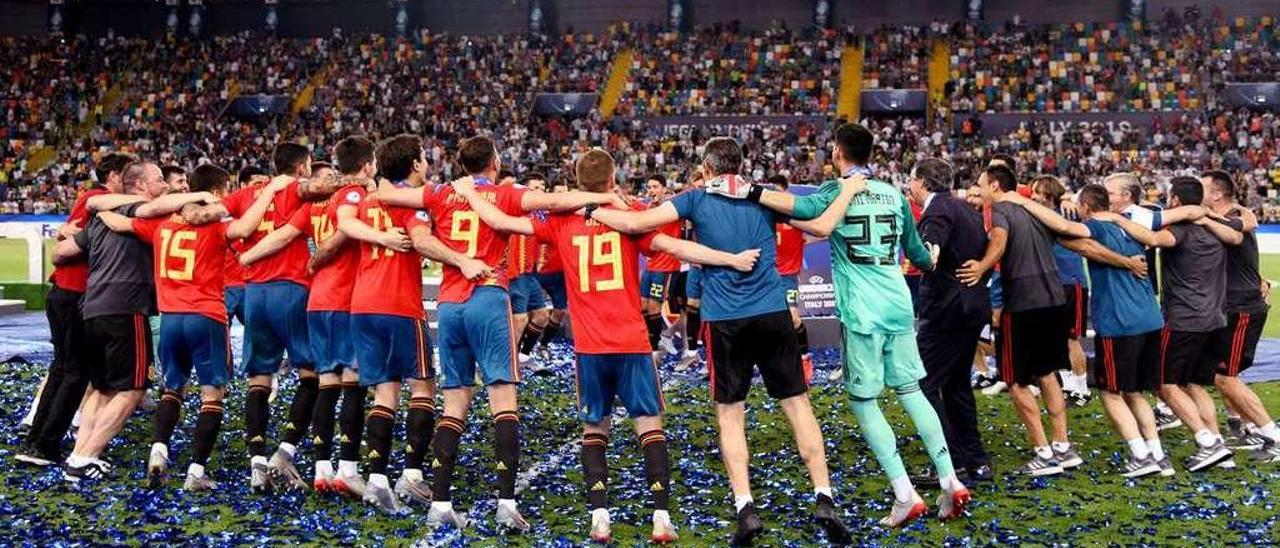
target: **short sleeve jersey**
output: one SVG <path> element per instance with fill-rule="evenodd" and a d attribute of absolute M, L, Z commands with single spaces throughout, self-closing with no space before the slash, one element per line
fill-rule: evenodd
<path fill-rule="evenodd" d="M 701 272 L 702 288 L 702 318 L 708 322 L 746 318 L 787 310 L 784 289 L 777 271 L 776 216 L 764 207 L 747 201 L 706 194 L 706 190 L 698 188 L 680 193 L 670 200 L 680 218 L 692 221 L 696 241 L 710 248 L 730 253 L 737 253 L 751 249 L 760 249 L 760 255 L 753 271 L 743 273 L 724 266 L 703 266 Z"/>
<path fill-rule="evenodd" d="M 154 276 L 159 312 L 166 313 L 198 314 L 224 324 L 228 322 L 227 312 L 223 294 L 224 285 L 223 270 L 228 252 L 226 241 L 226 222 L 215 222 L 199 226 L 189 225 L 181 216 L 175 215 L 165 219 L 134 219 L 132 226 L 137 237 L 153 246 Z"/>
<path fill-rule="evenodd" d="M 360 260 L 351 300 L 351 314 L 376 314 L 402 316 L 420 320 L 425 318 L 422 297 L 422 258 L 415 250 L 401 252 L 366 242 L 360 242 Z M 361 201 L 358 212 L 358 219 L 374 229 L 385 233 L 399 227 L 407 234 L 417 227 L 430 227 L 427 212 L 407 208 L 383 206 L 377 199 L 366 197 Z"/>
<path fill-rule="evenodd" d="M 653 272 L 662 272 L 666 273 L 677 272 L 680 270 L 681 264 L 679 259 L 669 253 L 657 252 L 647 253 L 647 261 L 646 270 Z M 682 223 L 679 221 L 674 221 L 658 228 L 657 232 L 664 234 L 673 238 L 679 238 Z"/>
<path fill-rule="evenodd" d="M 1090 315 L 1095 330 L 1100 337 L 1122 337 L 1143 334 L 1159 329 L 1165 324 L 1151 286 L 1147 281 L 1135 277 L 1128 270 L 1089 260 L 1088 265 L 1092 288 L 1090 299 Z M 1134 256 L 1142 253 L 1145 248 L 1114 223 L 1087 219 L 1084 224 L 1089 228 L 1092 238 L 1100 244 L 1118 254 L 1125 256 Z"/>
<path fill-rule="evenodd" d="M 50 278 L 52 284 L 62 289 L 78 293 L 85 293 L 89 273 L 87 260 L 78 259 L 63 265 L 55 265 Z M 67 220 L 67 224 L 74 224 L 82 229 L 86 228 L 89 218 L 89 213 L 86 203 L 88 199 L 94 196 L 109 193 L 103 188 L 94 188 L 82 192 L 74 202 Z"/>
<path fill-rule="evenodd" d="M 1227 323 L 1223 311 L 1226 294 L 1226 250 L 1224 244 L 1205 227 L 1186 222 L 1174 224 L 1166 228 L 1175 237 L 1176 245 L 1162 251 L 1162 302 L 1166 320 L 1170 330 L 1201 333 L 1223 328 Z"/>
<path fill-rule="evenodd" d="M 1020 206 L 1005 202 L 999 202 L 993 205 L 993 226 L 1006 229 L 1008 236 L 1005 252 L 1001 260 L 1001 279 L 1005 311 L 1016 312 L 1062 305 L 1066 302 L 1053 250 L 1056 240 L 1049 228 Z"/>
<path fill-rule="evenodd" d="M 356 273 L 360 263 L 360 247 L 357 242 L 347 241 L 332 260 L 315 272 L 309 294 L 307 311 L 349 311 Z M 307 203 L 295 213 L 288 223 L 310 237 L 318 247 L 330 239 L 337 231 L 337 209 L 344 205 L 358 208 L 367 191 L 361 185 L 347 185 L 323 202 Z"/>
<path fill-rule="evenodd" d="M 86 319 L 111 315 L 133 314 L 154 315 L 156 310 L 152 252 L 151 246 L 134 235 L 118 234 L 110 230 L 102 220 L 95 216 L 89 221 L 84 230 L 75 235 L 75 243 L 88 254 L 89 275 L 84 296 L 81 302 L 82 316 Z M 130 217 L 142 203 L 138 202 L 116 208 L 114 212 Z"/>
<path fill-rule="evenodd" d="M 1227 290 L 1224 311 L 1232 313 L 1244 313 L 1257 314 L 1267 310 L 1268 305 L 1260 296 L 1261 277 L 1259 271 L 1259 252 L 1255 231 L 1243 231 L 1240 208 L 1235 208 L 1227 213 L 1228 225 L 1244 234 L 1241 245 L 1227 247 Z"/>
<path fill-rule="evenodd" d="M 639 285 L 639 252 L 650 252 L 654 232 L 639 236 L 622 234 L 602 224 L 571 212 L 533 220 L 535 235 L 539 240 L 555 246 L 564 258 L 565 280 L 570 308 L 575 319 L 574 343 L 576 351 L 583 354 L 649 353 L 648 332 L 641 313 Z"/>
<path fill-rule="evenodd" d="M 443 277 L 438 301 L 449 303 L 467 302 L 476 286 L 496 286 L 506 289 L 509 283 L 506 253 L 509 235 L 497 231 L 482 222 L 477 213 L 472 210 L 466 198 L 455 193 L 450 185 L 438 185 L 423 189 L 422 206 L 428 213 L 432 222 L 433 233 L 440 241 L 453 250 L 484 262 L 494 269 L 491 277 L 475 280 L 467 280 L 458 268 L 450 265 L 443 265 Z M 476 192 L 507 214 L 518 217 L 526 215 L 521 206 L 521 197 L 524 190 L 511 186 L 497 186 L 485 181 L 477 181 Z"/>
<path fill-rule="evenodd" d="M 520 234 L 512 234 L 509 238 L 507 252 L 508 275 L 509 279 L 534 272 L 536 268 L 538 255 L 538 246 L 533 237 Z"/>
<path fill-rule="evenodd" d="M 777 264 L 779 273 L 783 276 L 793 276 L 799 274 L 803 266 L 803 261 L 805 241 L 803 232 L 786 223 L 777 223 L 775 228 L 777 232 L 778 258 Z"/>
<path fill-rule="evenodd" d="M 538 259 L 536 268 L 538 273 L 549 274 L 563 272 L 563 262 L 559 254 L 557 247 L 553 245 L 543 243 L 538 245 Z"/>
<path fill-rule="evenodd" d="M 310 257 L 310 251 L 304 239 L 295 239 L 279 252 L 263 259 L 246 268 L 246 282 L 251 283 L 263 283 L 275 281 L 290 281 L 306 286 L 311 282 L 306 270 Z M 267 235 L 288 223 L 294 213 L 303 207 L 305 202 L 298 195 L 299 182 L 295 182 L 276 193 L 257 230 L 244 240 L 247 250 Z M 224 206 L 233 217 L 240 217 L 248 210 L 265 185 L 255 185 L 242 188 L 223 199 Z"/>

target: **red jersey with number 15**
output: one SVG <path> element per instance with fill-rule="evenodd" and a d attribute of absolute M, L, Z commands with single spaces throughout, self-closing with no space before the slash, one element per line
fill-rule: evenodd
<path fill-rule="evenodd" d="M 307 311 L 350 311 L 351 302 L 356 273 L 360 263 L 360 247 L 357 242 L 348 241 L 344 243 L 332 260 L 315 272 L 309 294 Z M 311 237 L 317 246 L 324 244 L 337 232 L 337 209 L 344 204 L 358 208 L 367 193 L 362 185 L 347 185 L 324 201 L 307 203 L 290 218 L 289 224 Z"/>
<path fill-rule="evenodd" d="M 803 232 L 786 223 L 776 223 L 777 239 L 777 270 L 781 276 L 791 276 L 799 274 L 802 268 L 805 242 Z"/>
<path fill-rule="evenodd" d="M 351 314 L 380 314 L 402 316 L 420 320 L 425 318 L 422 297 L 422 258 L 413 248 L 406 252 L 400 252 L 366 242 L 360 242 L 360 259 L 351 300 Z M 430 227 L 426 212 L 407 208 L 384 206 L 376 199 L 366 198 L 361 201 L 358 212 L 358 219 L 379 232 L 389 232 L 398 227 L 408 234 L 417 226 Z"/>
<path fill-rule="evenodd" d="M 458 268 L 450 265 L 443 265 L 443 277 L 438 302 L 459 303 L 467 302 L 476 286 L 497 286 L 506 289 L 509 283 L 506 256 L 508 234 L 499 232 L 483 223 L 464 197 L 455 193 L 450 185 L 438 185 L 433 188 L 424 188 L 422 205 L 429 212 L 434 235 L 451 249 L 484 262 L 493 268 L 493 276 L 473 281 L 466 279 Z M 511 186 L 497 186 L 490 183 L 476 184 L 477 193 L 508 215 L 520 217 L 526 215 L 521 206 L 522 189 Z"/>
<path fill-rule="evenodd" d="M 306 242 L 301 239 L 295 239 L 282 250 L 253 264 L 246 268 L 246 282 L 251 283 L 263 283 L 275 281 L 291 281 L 307 287 L 311 281 L 305 270 L 311 256 Z M 267 235 L 288 223 L 293 214 L 306 203 L 298 196 L 298 185 L 296 181 L 276 194 L 257 230 L 244 240 L 246 249 L 250 248 Z M 233 217 L 241 217 L 254 202 L 264 185 L 260 184 L 245 187 L 227 196 L 223 201 L 224 206 Z"/>
<path fill-rule="evenodd" d="M 659 232 L 637 235 L 622 234 L 598 222 L 573 213 L 549 215 L 543 220 L 533 219 L 535 237 L 556 247 L 564 261 L 566 285 L 571 313 L 574 318 L 574 335 L 575 351 L 584 354 L 650 353 L 648 334 L 641 310 L 639 283 L 639 252 L 652 252 L 652 240 Z"/>
<path fill-rule="evenodd" d="M 226 222 L 216 222 L 199 226 L 188 225 L 178 214 L 166 219 L 136 219 L 131 222 L 134 233 L 141 240 L 152 244 L 154 252 L 154 275 L 159 311 L 163 313 L 199 314 L 224 324 L 228 322 L 226 307 L 223 295 L 223 268 L 228 252 L 226 236 Z"/>

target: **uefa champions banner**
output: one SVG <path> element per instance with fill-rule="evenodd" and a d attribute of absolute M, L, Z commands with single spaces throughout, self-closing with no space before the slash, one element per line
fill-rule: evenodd
<path fill-rule="evenodd" d="M 699 133 L 738 138 L 759 130 L 767 133 L 775 128 L 790 128 L 803 125 L 813 128 L 824 128 L 829 122 L 828 116 L 808 115 L 711 115 L 707 116 L 653 116 L 636 118 L 648 127 L 655 128 L 664 135 L 685 138 L 690 138 Z"/>
<path fill-rule="evenodd" d="M 801 316 L 806 318 L 834 316 L 836 312 L 834 287 L 832 277 L 830 246 L 827 240 L 811 242 L 805 246 L 803 265 L 798 281 L 798 294 L 797 303 Z M 793 185 L 788 189 L 795 194 L 803 196 L 815 192 L 818 187 L 813 185 Z"/>

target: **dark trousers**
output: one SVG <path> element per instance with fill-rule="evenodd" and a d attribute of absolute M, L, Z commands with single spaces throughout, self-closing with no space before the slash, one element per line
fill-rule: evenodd
<path fill-rule="evenodd" d="M 81 355 L 84 345 L 84 324 L 80 309 L 81 294 L 61 289 L 55 286 L 47 294 L 47 313 L 54 350 L 54 357 L 46 383 L 39 399 L 28 440 L 43 452 L 57 452 L 63 439 L 68 431 L 85 393 L 88 381 Z"/>
<path fill-rule="evenodd" d="M 920 384 L 925 395 L 935 409 L 941 421 L 954 464 L 958 468 L 971 468 L 988 464 L 990 459 L 984 448 L 978 428 L 975 397 L 970 382 L 973 358 L 982 329 L 981 325 L 970 327 L 941 324 L 925 320 L 920 323 L 918 331 L 918 346 L 927 375 Z"/>

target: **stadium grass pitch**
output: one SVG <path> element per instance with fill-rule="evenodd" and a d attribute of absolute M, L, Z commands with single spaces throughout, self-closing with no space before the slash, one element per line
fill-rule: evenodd
<path fill-rule="evenodd" d="M 306 492 L 260 496 L 248 493 L 243 428 L 243 387 L 233 388 L 223 435 L 210 463 L 210 475 L 222 485 L 214 495 L 190 495 L 178 489 L 190 454 L 187 446 L 195 414 L 194 396 L 190 396 L 171 453 L 175 459 L 167 489 L 151 492 L 142 485 L 151 429 L 150 416 L 137 414 L 105 455 L 115 466 L 112 479 L 78 491 L 63 485 L 56 471 L 23 467 L 12 459 L 18 422 L 44 365 L 19 363 L 4 365 L 6 382 L 0 389 L 0 515 L 7 525 L 0 529 L 0 544 L 65 542 L 142 544 L 189 542 L 212 545 L 300 543 L 389 544 L 578 545 L 586 542 L 589 521 L 582 494 L 572 377 L 567 351 L 561 347 L 555 376 L 529 379 L 522 391 L 522 508 L 535 530 L 523 537 L 503 536 L 492 525 L 491 431 L 482 403 L 463 441 L 453 500 L 477 519 L 465 533 L 427 530 L 422 508 L 405 517 L 385 517 L 367 506 Z M 896 533 L 877 526 L 892 495 L 869 450 L 860 440 L 843 391 L 821 383 L 834 354 L 821 353 L 813 399 L 824 430 L 837 498 L 861 544 L 984 544 L 993 543 L 1078 544 L 1219 544 L 1280 542 L 1280 465 L 1250 466 L 1241 453 L 1238 470 L 1127 480 L 1116 474 L 1123 446 L 1110 429 L 1099 403 L 1070 411 L 1072 437 L 1088 460 L 1083 467 L 1057 479 L 1023 479 L 1007 475 L 1026 456 L 1024 437 L 1006 396 L 979 397 L 980 422 L 1000 478 L 993 484 L 977 485 L 969 517 L 946 524 L 930 517 Z M 716 432 L 705 382 L 691 374 L 667 374 L 668 430 L 673 462 L 673 513 L 683 545 L 725 545 L 732 529 L 730 496 L 716 448 Z M 813 496 L 782 414 L 757 386 L 751 401 L 749 430 L 755 495 L 769 531 L 760 545 L 806 545 L 823 540 L 809 518 Z M 610 449 L 611 502 L 618 545 L 639 545 L 647 541 L 648 515 L 642 467 L 629 421 L 617 421 Z M 890 403 L 887 415 L 898 432 L 909 471 L 922 470 L 928 462 L 901 410 Z M 1185 428 L 1166 432 L 1163 441 L 1178 465 L 1193 449 Z M 292 375 L 282 378 L 282 394 L 273 406 L 278 425 L 294 388 Z M 1255 386 L 1270 410 L 1280 409 L 1280 383 Z M 920 490 L 932 508 L 936 491 Z M 310 472 L 310 457 L 302 457 L 301 469 Z M 397 432 L 397 460 L 404 436 Z"/>

